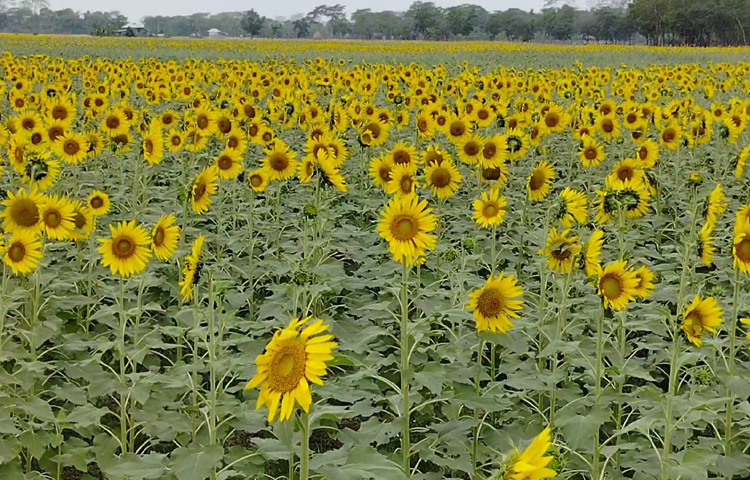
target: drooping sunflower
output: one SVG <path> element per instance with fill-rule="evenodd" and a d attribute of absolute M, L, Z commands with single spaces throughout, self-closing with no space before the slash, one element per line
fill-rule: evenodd
<path fill-rule="evenodd" d="M 574 222 L 582 224 L 586 222 L 588 217 L 588 201 L 585 193 L 567 187 L 559 194 L 562 201 L 558 214 L 558 218 L 564 227 L 570 228 Z"/>
<path fill-rule="evenodd" d="M 689 341 L 698 347 L 702 346 L 702 337 L 705 331 L 716 333 L 715 327 L 719 326 L 724 321 L 722 320 L 723 310 L 718 305 L 714 297 L 701 298 L 700 295 L 696 295 L 691 304 L 683 313 L 683 322 L 681 328 L 686 335 Z"/>
<path fill-rule="evenodd" d="M 436 218 L 432 213 L 432 209 L 428 208 L 426 199 L 421 201 L 416 195 L 411 195 L 392 198 L 382 212 L 378 227 L 379 232 L 382 238 L 389 242 L 389 250 L 397 262 L 412 265 L 428 250 L 434 250 L 436 243 L 436 236 L 429 234 L 436 229 Z"/>
<path fill-rule="evenodd" d="M 293 177 L 297 168 L 296 153 L 290 150 L 287 145 L 280 141 L 276 141 L 271 147 L 263 150 L 266 155 L 263 161 L 263 166 L 269 174 L 271 180 L 280 181 L 289 179 Z"/>
<path fill-rule="evenodd" d="M 35 232 L 28 231 L 15 231 L 8 243 L 0 252 L 4 254 L 3 260 L 6 265 L 9 266 L 15 275 L 26 275 L 36 270 L 42 257 L 42 243 Z"/>
<path fill-rule="evenodd" d="M 64 240 L 70 238 L 75 226 L 74 220 L 75 216 L 75 211 L 72 203 L 63 197 L 53 196 L 47 196 L 40 210 L 41 220 L 45 234 L 51 239 L 56 240 Z"/>
<path fill-rule="evenodd" d="M 549 162 L 545 160 L 540 163 L 532 172 L 527 179 L 527 189 L 529 197 L 532 201 L 540 201 L 545 199 L 550 194 L 552 183 L 555 177 L 555 171 L 553 167 Z"/>
<path fill-rule="evenodd" d="M 79 240 L 88 239 L 91 235 L 95 227 L 95 217 L 90 208 L 79 201 L 76 200 L 72 201 L 74 211 L 74 229 L 70 235 L 73 240 Z"/>
<path fill-rule="evenodd" d="M 98 249 L 102 256 L 102 265 L 110 268 L 113 275 L 119 275 L 126 277 L 142 272 L 146 267 L 152 255 L 150 247 L 151 239 L 147 231 L 134 220 L 128 222 L 121 222 L 116 225 L 110 225 L 111 238 L 98 240 L 103 244 Z"/>
<path fill-rule="evenodd" d="M 205 135 L 195 127 L 190 127 L 183 133 L 183 148 L 189 152 L 201 152 L 208 146 L 209 136 Z"/>
<path fill-rule="evenodd" d="M 523 309 L 523 289 L 513 274 L 507 275 L 503 272 L 498 276 L 490 276 L 483 287 L 470 293 L 470 298 L 467 308 L 473 311 L 477 329 L 480 332 L 488 331 L 506 333 L 514 326 L 512 319 L 521 317 L 518 312 Z"/>
<path fill-rule="evenodd" d="M 142 150 L 145 160 L 151 165 L 156 165 L 161 162 L 164 154 L 164 141 L 161 130 L 155 122 L 143 138 L 142 145 Z"/>
<path fill-rule="evenodd" d="M 547 258 L 547 265 L 554 271 L 565 274 L 570 273 L 575 265 L 576 257 L 580 254 L 582 247 L 578 242 L 578 236 L 572 236 L 570 229 L 558 232 L 556 228 L 552 227 L 543 253 Z"/>
<path fill-rule="evenodd" d="M 54 145 L 57 156 L 68 164 L 76 165 L 87 157 L 89 147 L 89 143 L 86 137 L 82 134 L 70 131 L 61 136 L 56 140 Z"/>
<path fill-rule="evenodd" d="M 391 178 L 391 173 L 394 166 L 392 159 L 388 156 L 379 156 L 371 158 L 370 163 L 369 175 L 373 180 L 375 185 L 385 189 L 387 183 Z"/>
<path fill-rule="evenodd" d="M 543 432 L 539 434 L 522 453 L 513 455 L 510 459 L 510 464 L 505 470 L 505 475 L 502 480 L 538 480 L 555 477 L 558 472 L 546 467 L 554 457 L 545 455 L 551 444 L 551 433 L 550 428 L 546 428 Z"/>
<path fill-rule="evenodd" d="M 85 134 L 89 147 L 86 153 L 88 158 L 93 158 L 99 155 L 104 151 L 105 145 L 100 133 L 96 131 L 92 131 Z"/>
<path fill-rule="evenodd" d="M 634 272 L 627 269 L 627 262 L 623 261 L 616 261 L 606 266 L 599 274 L 597 285 L 599 294 L 603 300 L 605 308 L 611 308 L 617 311 L 621 310 L 626 307 L 629 302 L 635 300 L 636 292 L 639 281 Z"/>
<path fill-rule="evenodd" d="M 310 382 L 323 386 L 323 378 L 327 373 L 327 362 L 333 360 L 332 350 L 338 346 L 331 334 L 324 334 L 329 327 L 321 319 L 310 323 L 311 317 L 301 319 L 293 319 L 287 327 L 276 332 L 267 346 L 265 352 L 256 358 L 257 372 L 245 388 L 251 389 L 261 386 L 261 391 L 255 409 L 259 409 L 265 405 L 269 411 L 268 422 L 273 422 L 278 415 L 280 421 L 285 421 L 291 418 L 298 403 L 305 412 L 309 412 L 312 401 Z"/>
<path fill-rule="evenodd" d="M 3 226 L 6 233 L 13 233 L 19 231 L 29 231 L 33 233 L 37 233 L 41 231 L 42 227 L 40 210 L 45 201 L 45 196 L 34 190 L 19 190 L 15 195 L 12 191 L 8 191 L 8 198 L 1 203 L 6 207 L 0 217 L 3 217 Z"/>
<path fill-rule="evenodd" d="M 241 153 L 237 150 L 225 148 L 214 161 L 219 171 L 221 178 L 227 180 L 234 180 L 239 176 L 243 169 Z"/>
<path fill-rule="evenodd" d="M 588 277 L 599 276 L 601 272 L 601 259 L 600 259 L 602 251 L 604 234 L 602 230 L 595 230 L 590 237 L 586 245 L 585 251 L 581 260 L 581 266 Z"/>
<path fill-rule="evenodd" d="M 167 261 L 174 255 L 180 235 L 180 227 L 175 225 L 176 221 L 175 215 L 162 215 L 152 231 L 151 240 L 151 246 L 157 258 L 162 261 Z"/>
<path fill-rule="evenodd" d="M 429 187 L 433 195 L 440 199 L 446 199 L 452 197 L 458 189 L 463 178 L 458 168 L 454 165 L 452 161 L 448 160 L 439 164 L 433 163 L 427 166 L 425 170 L 425 178 L 427 187 Z"/>
<path fill-rule="evenodd" d="M 87 200 L 88 207 L 89 207 L 94 215 L 101 216 L 106 214 L 110 212 L 111 207 L 111 203 L 109 195 L 99 190 L 96 190 L 90 194 Z"/>
<path fill-rule="evenodd" d="M 715 248 L 714 243 L 713 232 L 715 225 L 710 223 L 705 223 L 700 231 L 699 236 L 698 254 L 701 258 L 701 262 L 706 266 L 710 266 L 713 262 Z"/>
<path fill-rule="evenodd" d="M 267 187 L 269 179 L 269 176 L 266 170 L 262 169 L 257 169 L 247 174 L 247 180 L 249 184 L 253 191 L 258 192 L 263 192 Z"/>
<path fill-rule="evenodd" d="M 708 198 L 706 212 L 706 221 L 715 225 L 718 220 L 719 216 L 726 212 L 728 205 L 727 198 L 723 191 L 721 184 L 718 184 L 710 194 Z"/>
<path fill-rule="evenodd" d="M 638 280 L 638 282 L 635 295 L 643 299 L 645 299 L 649 297 L 655 287 L 654 283 L 655 275 L 647 266 L 642 266 L 633 272 Z"/>
<path fill-rule="evenodd" d="M 199 214 L 207 212 L 212 202 L 210 197 L 215 194 L 218 188 L 218 182 L 219 172 L 215 164 L 204 168 L 195 180 L 192 187 L 191 200 L 192 210 Z"/>
<path fill-rule="evenodd" d="M 499 196 L 499 189 L 492 188 L 490 192 L 482 192 L 480 198 L 475 199 L 473 204 L 474 212 L 472 217 L 475 222 L 483 228 L 489 228 L 496 225 L 500 225 L 503 221 L 506 213 L 507 203 L 506 196 Z"/>
<path fill-rule="evenodd" d="M 186 301 L 190 301 L 194 295 L 194 287 L 200 279 L 203 267 L 202 258 L 205 238 L 201 232 L 198 237 L 194 242 L 192 246 L 191 253 L 185 257 L 183 269 L 183 278 L 179 285 L 181 287 L 180 296 Z"/>

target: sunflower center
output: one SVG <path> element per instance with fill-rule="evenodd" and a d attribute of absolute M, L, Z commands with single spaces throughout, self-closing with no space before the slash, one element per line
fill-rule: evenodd
<path fill-rule="evenodd" d="M 43 139 L 43 138 L 41 134 L 42 133 L 36 132 L 32 134 L 30 139 L 32 144 L 37 145 L 41 143 Z"/>
<path fill-rule="evenodd" d="M 217 162 L 220 169 L 223 170 L 228 170 L 232 167 L 234 162 L 233 162 L 232 158 L 227 155 L 222 155 Z"/>
<path fill-rule="evenodd" d="M 396 218 L 392 225 L 391 230 L 394 237 L 400 241 L 407 241 L 411 240 L 417 235 L 418 227 L 415 219 L 410 216 L 402 216 Z"/>
<path fill-rule="evenodd" d="M 735 246 L 737 258 L 743 262 L 750 262 L 750 239 L 746 238 L 741 241 Z"/>
<path fill-rule="evenodd" d="M 472 141 L 467 143 L 464 147 L 464 151 L 467 155 L 472 156 L 476 156 L 480 151 L 480 147 L 477 142 Z"/>
<path fill-rule="evenodd" d="M 106 123 L 106 124 L 109 129 L 117 129 L 120 125 L 120 119 L 114 116 L 111 116 L 107 118 Z"/>
<path fill-rule="evenodd" d="M 204 115 L 199 115 L 196 120 L 196 124 L 199 129 L 203 130 L 207 128 L 209 124 L 209 122 L 208 118 Z"/>
<path fill-rule="evenodd" d="M 703 330 L 702 318 L 701 314 L 697 310 L 693 310 L 685 317 L 683 322 L 686 329 L 690 335 L 695 336 L 700 336 Z"/>
<path fill-rule="evenodd" d="M 643 161 L 647 159 L 648 155 L 648 150 L 647 148 L 642 146 L 639 150 L 638 153 L 639 158 Z"/>
<path fill-rule="evenodd" d="M 24 129 L 28 130 L 32 130 L 36 127 L 36 122 L 32 119 L 28 118 L 30 119 L 25 119 L 22 121 L 22 125 Z"/>
<path fill-rule="evenodd" d="M 662 137 L 662 138 L 665 142 L 670 143 L 674 141 L 676 136 L 676 132 L 672 129 L 668 129 L 663 132 Z"/>
<path fill-rule="evenodd" d="M 480 295 L 477 302 L 477 310 L 485 317 L 492 318 L 497 317 L 502 313 L 505 306 L 505 299 L 501 291 L 495 288 L 487 288 Z"/>
<path fill-rule="evenodd" d="M 205 182 L 204 181 L 200 181 L 200 182 L 196 184 L 194 189 L 193 196 L 194 200 L 198 200 L 202 198 L 205 194 L 207 190 L 207 186 Z"/>
<path fill-rule="evenodd" d="M 389 181 L 390 179 L 390 167 L 386 165 L 384 165 L 379 168 L 378 173 L 379 177 L 385 182 Z"/>
<path fill-rule="evenodd" d="M 92 198 L 90 202 L 90 206 L 95 209 L 99 209 L 103 207 L 104 205 L 104 200 L 100 197 L 97 196 Z"/>
<path fill-rule="evenodd" d="M 62 216 L 59 211 L 53 210 L 49 210 L 44 213 L 43 220 L 47 227 L 52 228 L 59 227 L 62 221 Z"/>
<path fill-rule="evenodd" d="M 618 278 L 612 275 L 606 275 L 600 280 L 599 285 L 601 290 L 604 295 L 609 298 L 617 298 L 621 295 L 622 291 L 622 287 Z"/>
<path fill-rule="evenodd" d="M 19 199 L 12 205 L 10 212 L 10 216 L 17 225 L 27 228 L 35 226 L 38 223 L 40 218 L 39 209 L 35 203 L 28 199 Z"/>
<path fill-rule="evenodd" d="M 156 247 L 160 247 L 164 243 L 165 237 L 165 232 L 163 227 L 162 226 L 158 226 L 155 231 L 152 239 L 153 243 Z"/>
<path fill-rule="evenodd" d="M 170 114 L 164 114 L 162 118 L 162 123 L 166 126 L 170 125 L 173 123 L 174 119 L 174 117 Z"/>
<path fill-rule="evenodd" d="M 482 177 L 486 180 L 498 180 L 501 176 L 501 172 L 500 168 L 487 168 L 482 170 Z"/>
<path fill-rule="evenodd" d="M 280 172 L 286 170 L 289 164 L 289 159 L 282 153 L 275 153 L 270 158 L 270 165 L 272 169 Z"/>
<path fill-rule="evenodd" d="M 602 122 L 602 130 L 607 133 L 611 133 L 614 129 L 614 125 L 612 121 L 608 119 L 607 119 Z"/>
<path fill-rule="evenodd" d="M 451 178 L 450 172 L 446 168 L 440 167 L 435 170 L 432 174 L 431 180 L 433 185 L 438 188 L 444 187 L 450 184 Z"/>
<path fill-rule="evenodd" d="M 402 150 L 397 150 L 399 151 L 394 152 L 393 157 L 395 163 L 401 165 L 410 163 L 411 157 L 410 159 L 410 155 L 406 152 Z"/>
<path fill-rule="evenodd" d="M 250 177 L 250 183 L 253 187 L 257 188 L 261 186 L 263 182 L 263 180 L 261 176 L 256 174 Z"/>
<path fill-rule="evenodd" d="M 180 136 L 176 135 L 174 136 L 172 136 L 170 140 L 172 145 L 174 146 L 178 146 L 181 144 L 182 140 Z"/>
<path fill-rule="evenodd" d="M 294 338 L 281 345 L 279 349 L 274 355 L 269 368 L 269 385 L 272 391 L 287 393 L 291 392 L 297 388 L 305 372 L 307 356 L 304 345 Z"/>
<path fill-rule="evenodd" d="M 227 142 L 227 146 L 232 149 L 236 149 L 237 148 L 239 144 L 239 140 L 235 137 L 231 137 Z"/>
<path fill-rule="evenodd" d="M 146 139 L 144 143 L 144 149 L 148 154 L 152 154 L 154 149 L 154 145 L 151 139 Z"/>
<path fill-rule="evenodd" d="M 400 181 L 400 188 L 403 193 L 409 193 L 412 191 L 413 183 L 411 177 L 407 175 L 407 176 L 402 177 Z"/>
<path fill-rule="evenodd" d="M 567 244 L 563 244 L 552 250 L 551 249 L 550 255 L 554 258 L 559 261 L 565 261 L 569 259 L 572 255 L 572 251 L 568 247 L 570 246 Z"/>
<path fill-rule="evenodd" d="M 70 155 L 74 155 L 78 153 L 80 151 L 80 147 L 76 141 L 72 140 L 68 140 L 64 142 L 63 148 L 66 154 Z"/>
<path fill-rule="evenodd" d="M 634 112 L 630 112 L 626 117 L 626 121 L 631 124 L 636 122 L 638 119 L 638 117 L 636 113 Z"/>
<path fill-rule="evenodd" d="M 559 123 L 559 119 L 558 115 L 554 113 L 549 113 L 545 118 L 545 123 L 547 127 L 552 128 L 556 127 Z"/>
<path fill-rule="evenodd" d="M 254 125 L 251 125 L 248 129 L 248 133 L 251 137 L 255 137 L 258 134 L 259 130 L 258 126 Z"/>
<path fill-rule="evenodd" d="M 482 109 L 477 112 L 477 117 L 481 120 L 486 120 L 488 117 L 489 119 L 489 112 L 486 110 Z"/>
<path fill-rule="evenodd" d="M 232 125 L 230 120 L 226 118 L 222 118 L 218 120 L 217 124 L 218 128 L 221 133 L 226 134 L 230 132 L 231 130 Z"/>
<path fill-rule="evenodd" d="M 596 159 L 597 155 L 597 152 L 595 148 L 589 147 L 584 152 L 584 156 L 586 159 L 591 161 Z"/>
<path fill-rule="evenodd" d="M 529 188 L 533 191 L 539 190 L 544 185 L 546 177 L 544 173 L 536 169 L 532 174 L 529 183 Z"/>
<path fill-rule="evenodd" d="M 617 177 L 622 181 L 628 180 L 633 178 L 634 174 L 634 169 L 628 166 L 623 166 L 618 169 L 617 173 Z"/>
<path fill-rule="evenodd" d="M 450 125 L 450 126 L 449 130 L 451 135 L 456 137 L 461 136 L 464 134 L 466 129 L 463 123 L 459 122 L 455 122 Z"/>
<path fill-rule="evenodd" d="M 85 216 L 82 213 L 77 211 L 74 218 L 75 226 L 78 229 L 82 229 L 87 224 Z"/>
<path fill-rule="evenodd" d="M 248 118 L 254 118 L 255 116 L 255 110 L 253 106 L 249 104 L 245 104 L 243 107 L 243 110 L 245 114 Z"/>
<path fill-rule="evenodd" d="M 16 263 L 20 262 L 24 259 L 26 252 L 25 246 L 22 243 L 18 242 L 12 244 L 8 249 L 7 254 L 11 261 Z"/>
<path fill-rule="evenodd" d="M 499 214 L 500 210 L 499 206 L 494 202 L 489 202 L 483 206 L 482 213 L 484 217 L 490 218 L 494 218 Z"/>
<path fill-rule="evenodd" d="M 136 249 L 136 245 L 134 241 L 130 238 L 126 237 L 119 237 L 113 241 L 113 252 L 115 256 L 122 259 L 126 259 L 132 256 Z"/>

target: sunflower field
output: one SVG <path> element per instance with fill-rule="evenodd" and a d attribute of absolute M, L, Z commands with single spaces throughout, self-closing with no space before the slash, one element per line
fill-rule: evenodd
<path fill-rule="evenodd" d="M 242 480 L 249 479 L 330 480 L 749 479 L 750 475 L 750 169 L 750 64 L 740 60 L 749 50 L 539 46 L 496 43 L 374 43 L 366 60 L 357 60 L 366 42 L 130 40 L 2 36 L 0 124 L 0 480 Z"/>

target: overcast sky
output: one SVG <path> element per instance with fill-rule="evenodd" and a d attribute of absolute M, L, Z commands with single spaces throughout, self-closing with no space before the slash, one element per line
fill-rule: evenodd
<path fill-rule="evenodd" d="M 349 14 L 360 8 L 370 8 L 375 11 L 387 10 L 402 11 L 407 9 L 412 0 L 270 0 L 266 1 L 250 0 L 222 0 L 218 1 L 194 0 L 131 0 L 127 1 L 103 0 L 50 0 L 51 9 L 71 8 L 78 11 L 110 11 L 117 10 L 134 21 L 139 21 L 143 16 L 158 15 L 166 16 L 173 15 L 187 15 L 199 12 L 217 13 L 229 11 L 244 11 L 252 8 L 262 15 L 272 18 L 279 17 L 289 17 L 298 13 L 307 13 L 319 4 L 344 4 Z M 540 10 L 544 4 L 544 0 L 436 0 L 435 3 L 443 7 L 448 7 L 468 3 L 480 5 L 491 11 L 512 8 L 531 9 Z M 583 0 L 577 3 L 586 3 Z"/>

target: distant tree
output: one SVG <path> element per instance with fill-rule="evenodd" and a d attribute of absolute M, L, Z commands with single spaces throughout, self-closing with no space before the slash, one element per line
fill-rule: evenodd
<path fill-rule="evenodd" d="M 432 2 L 425 2 L 417 1 L 412 4 L 407 12 L 407 16 L 411 19 L 414 32 L 427 38 L 436 39 L 447 37 L 447 23 L 442 9 L 438 7 Z"/>
<path fill-rule="evenodd" d="M 271 27 L 271 30 L 274 38 L 278 37 L 282 29 L 282 25 L 278 22 L 274 22 Z"/>
<path fill-rule="evenodd" d="M 309 36 L 310 22 L 304 18 L 293 21 L 293 27 L 297 38 L 305 38 Z"/>
<path fill-rule="evenodd" d="M 488 16 L 485 26 L 485 30 L 492 41 L 503 31 L 503 12 L 494 12 Z"/>
<path fill-rule="evenodd" d="M 267 18 L 259 15 L 259 14 L 252 9 L 245 12 L 240 22 L 240 25 L 243 31 L 247 33 L 251 38 L 256 35 L 260 33 Z"/>

